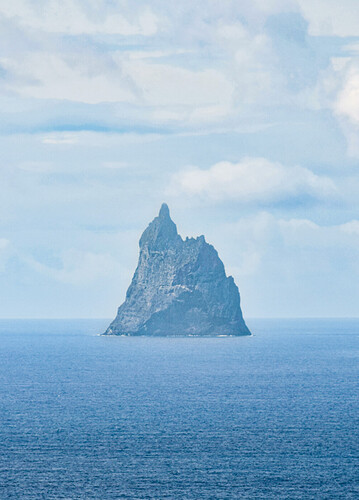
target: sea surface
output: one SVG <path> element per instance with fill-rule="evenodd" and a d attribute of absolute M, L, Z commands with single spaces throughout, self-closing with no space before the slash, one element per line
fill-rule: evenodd
<path fill-rule="evenodd" d="M 252 320 L 247 322 L 254 335 L 240 338 L 158 338 L 99 337 L 110 321 L 103 320 L 0 320 L 0 499 L 7 499 L 237 499 L 359 499 L 359 389 L 358 385 L 359 349 L 359 320 L 294 320 Z"/>

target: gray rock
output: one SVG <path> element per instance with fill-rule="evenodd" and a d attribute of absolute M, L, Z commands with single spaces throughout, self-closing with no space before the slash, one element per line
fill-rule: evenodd
<path fill-rule="evenodd" d="M 170 217 L 168 206 L 163 203 L 158 216 L 149 225 L 140 239 L 140 252 L 138 265 L 127 293 L 125 302 L 120 306 L 116 317 L 103 335 L 138 335 L 161 336 L 185 335 L 204 336 L 229 335 L 250 335 L 241 312 L 239 291 L 232 277 L 227 277 L 223 264 L 213 246 L 206 242 L 204 236 L 182 239 Z"/>

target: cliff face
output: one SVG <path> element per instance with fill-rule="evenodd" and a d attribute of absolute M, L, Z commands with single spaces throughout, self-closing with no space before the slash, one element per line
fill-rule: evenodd
<path fill-rule="evenodd" d="M 232 277 L 227 277 L 223 264 L 213 246 L 207 243 L 203 236 L 183 240 L 177 232 L 176 226 L 170 217 L 168 206 L 163 204 L 158 216 L 150 224 L 144 232 L 140 240 L 140 249 L 139 262 L 124 302 L 119 308 L 115 319 L 108 328 L 104 335 L 149 335 L 154 336 L 187 335 L 203 336 L 208 335 L 250 335 L 241 313 L 239 292 Z"/>

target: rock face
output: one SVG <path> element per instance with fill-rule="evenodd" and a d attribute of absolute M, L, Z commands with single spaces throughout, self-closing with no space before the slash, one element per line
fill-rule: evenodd
<path fill-rule="evenodd" d="M 226 277 L 224 266 L 213 246 L 206 242 L 204 236 L 182 239 L 170 217 L 168 206 L 163 203 L 158 216 L 149 225 L 140 239 L 140 252 L 138 265 L 127 293 L 125 302 L 119 307 L 116 318 L 110 325 L 104 335 L 138 335 L 161 336 L 185 335 L 204 336 L 231 335 L 250 335 L 241 312 L 239 291 L 232 277 Z"/>

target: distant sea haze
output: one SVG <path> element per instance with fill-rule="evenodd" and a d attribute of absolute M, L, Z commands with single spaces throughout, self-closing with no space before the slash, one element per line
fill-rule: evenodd
<path fill-rule="evenodd" d="M 107 499 L 122 498 L 145 499 L 173 498 L 328 499 L 358 499 L 359 444 L 356 430 L 359 407 L 358 386 L 359 320 L 247 320 L 253 336 L 217 338 L 115 337 L 98 336 L 108 324 L 108 320 L 1 320 L 0 325 L 0 385 L 1 415 L 0 438 L 0 499 Z"/>

